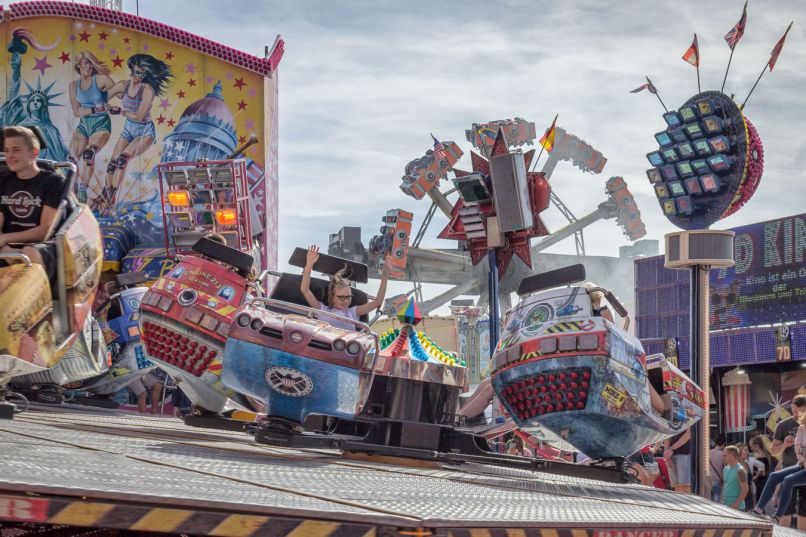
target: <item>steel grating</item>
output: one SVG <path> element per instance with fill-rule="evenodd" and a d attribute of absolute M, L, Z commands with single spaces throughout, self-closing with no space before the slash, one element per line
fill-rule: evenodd
<path fill-rule="evenodd" d="M 470 463 L 461 467 L 415 468 L 343 459 L 334 452 L 286 449 L 255 445 L 248 435 L 178 427 L 176 420 L 87 412 L 55 412 L 30 412 L 11 422 L 0 422 L 0 449 L 5 455 L 0 474 L 0 489 L 147 502 L 159 501 L 167 505 L 207 505 L 244 511 L 410 526 L 449 527 L 475 526 L 506 527 L 540 524 L 571 527 L 729 527 L 764 528 L 765 522 L 694 496 L 631 485 L 616 486 L 595 481 Z"/>

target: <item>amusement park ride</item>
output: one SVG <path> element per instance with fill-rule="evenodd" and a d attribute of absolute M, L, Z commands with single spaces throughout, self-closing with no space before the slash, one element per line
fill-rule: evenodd
<path fill-rule="evenodd" d="M 402 190 L 417 199 L 429 196 L 433 206 L 411 245 L 412 214 L 398 209 L 386 212 L 380 234 L 370 242 L 373 256 L 391 254 L 394 276 L 424 282 L 425 259 L 436 260 L 441 271 L 468 279 L 438 300 L 479 289 L 482 280 L 472 268 L 492 252 L 489 272 L 500 274 L 503 291 L 517 291 L 521 302 L 506 311 L 488 382 L 515 427 L 543 426 L 592 458 L 590 466 L 582 466 L 543 457 L 529 458 L 500 454 L 469 426 L 468 369 L 459 356 L 442 349 L 417 327 L 426 308 L 415 298 L 399 304 L 400 329 L 374 334 L 366 317 L 353 319 L 309 306 L 300 289 L 300 275 L 271 271 L 254 223 L 260 221 L 248 178 L 250 161 L 240 153 L 258 140 L 217 158 L 163 162 L 155 167 L 164 242 L 156 249 L 171 262 L 159 275 L 118 274 L 118 290 L 92 310 L 103 266 L 123 269 L 118 232 L 104 235 L 87 205 L 78 203 L 73 190 L 74 165 L 46 162 L 67 178 L 60 223 L 53 236 L 60 262 L 52 287 L 41 267 L 28 261 L 0 267 L 0 302 L 14 306 L 0 311 L 0 418 L 11 418 L 28 407 L 25 397 L 9 387 L 36 388 L 57 403 L 66 384 L 107 396 L 124 381 L 156 366 L 173 378 L 195 407 L 186 425 L 242 431 L 273 447 L 258 451 L 235 434 L 222 438 L 192 431 L 177 433 L 163 424 L 127 425 L 117 414 L 104 415 L 119 446 L 108 446 L 103 427 L 76 417 L 32 413 L 0 427 L 0 437 L 37 439 L 36 464 L 25 462 L 26 450 L 7 450 L 8 470 L 0 473 L 0 521 L 122 527 L 104 514 L 117 505 L 132 510 L 142 503 L 158 506 L 153 513 L 130 518 L 133 530 L 153 529 L 148 520 L 167 516 L 175 523 L 158 531 L 174 531 L 194 513 L 188 505 L 200 503 L 214 524 L 182 531 L 215 535 L 247 535 L 261 514 L 271 513 L 274 535 L 300 535 L 289 522 L 363 524 L 355 537 L 384 534 L 432 536 L 431 526 L 466 531 L 469 524 L 501 528 L 510 523 L 522 536 L 524 524 L 574 529 L 592 537 L 610 536 L 586 510 L 591 497 L 633 496 L 635 480 L 626 458 L 640 449 L 708 418 L 704 389 L 660 355 L 646 356 L 639 340 L 595 312 L 590 293 L 601 292 L 624 319 L 630 316 L 609 289 L 573 285 L 587 279 L 582 264 L 515 280 L 513 255 L 531 270 L 531 255 L 572 234 L 582 249 L 581 229 L 600 218 L 615 218 L 632 240 L 645 235 L 640 215 L 622 177 L 606 181 L 607 199 L 590 215 L 576 220 L 548 185 L 557 160 L 570 160 L 582 170 L 600 174 L 606 160 L 587 144 L 557 128 L 551 153 L 541 172 L 529 171 L 536 153 L 518 148 L 535 140 L 535 125 L 519 118 L 473 126 L 467 137 L 480 153 L 471 153 L 472 172 L 455 168 L 463 153 L 455 142 L 440 143 L 405 167 Z M 693 123 L 715 118 L 708 146 L 723 158 L 707 160 L 714 185 L 672 159 L 665 146 L 648 157 L 659 173 L 648 172 L 667 216 L 696 227 L 746 201 L 761 174 L 750 173 L 761 152 L 738 108 L 711 93 L 695 97 L 668 124 L 695 140 Z M 413 517 L 396 508 L 369 506 L 374 496 L 395 486 L 398 472 L 431 484 L 449 474 L 463 486 L 504 487 L 500 515 L 437 515 L 425 509 Z M 92 483 L 64 484 L 61 472 L 34 476 L 38 467 L 66 465 L 92 469 L 90 457 L 107 462 L 111 453 L 115 469 L 140 475 L 142 462 L 194 474 L 192 490 L 182 489 L 184 478 L 166 485 L 167 493 L 128 490 L 129 484 L 98 477 Z M 769 534 L 769 524 L 693 498 L 688 509 L 660 522 L 645 515 L 617 513 L 644 529 L 740 528 L 753 537 Z M 542 514 L 546 521 L 521 518 L 507 507 L 515 501 L 509 483 L 523 495 L 538 486 L 547 497 L 560 491 L 570 515 Z M 421 250 L 418 245 L 437 208 L 450 218 L 440 237 L 459 241 L 467 255 Z M 353 282 L 366 283 L 370 271 L 365 263 L 322 254 L 312 269 L 329 277 L 346 271 Z M 311 474 L 306 483 L 267 485 L 262 481 L 316 467 L 317 474 L 341 456 L 357 458 L 321 483 Z M 703 244 L 681 237 L 669 263 L 718 265 L 719 260 L 695 258 Z M 539 216 L 553 202 L 572 222 L 552 236 Z M 107 503 L 73 519 L 56 508 L 74 497 Z M 337 491 L 313 494 L 351 475 L 363 500 L 343 500 Z M 336 513 L 300 503 L 300 497 L 267 498 L 266 490 L 339 505 Z M 319 302 L 327 305 L 329 280 L 313 278 L 309 287 Z M 458 199 L 452 204 L 438 186 L 451 171 Z M 26 519 L 17 514 L 45 500 L 44 513 Z M 298 247 L 289 258 L 290 266 L 305 267 L 305 251 Z M 687 190 L 688 202 L 676 194 L 698 176 L 701 191 Z M 260 473 L 260 480 L 246 479 L 228 462 Z M 256 487 L 236 501 L 228 491 L 244 484 Z M 352 305 L 367 304 L 367 294 L 352 286 Z M 18 468 L 33 468 L 29 481 L 16 477 Z M 371 474 L 385 463 L 394 464 L 385 476 Z M 86 438 L 69 436 L 72 419 Z M 182 438 L 158 443 L 159 431 Z M 683 176 L 676 185 L 667 164 Z M 651 508 L 674 503 L 666 496 Z M 626 527 L 616 517 L 606 527 Z M 219 511 L 240 520 L 214 518 Z M 532 248 L 530 238 L 547 237 Z M 233 418 L 239 410 L 249 422 Z M 354 329 L 333 326 L 333 319 Z"/>

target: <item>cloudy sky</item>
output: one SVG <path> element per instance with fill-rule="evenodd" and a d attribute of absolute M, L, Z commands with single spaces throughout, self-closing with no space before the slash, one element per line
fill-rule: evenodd
<path fill-rule="evenodd" d="M 610 176 L 623 175 L 636 198 L 651 239 L 675 230 L 662 215 L 645 175 L 645 154 L 655 148 L 653 133 L 664 129 L 659 102 L 650 93 L 630 94 L 649 75 L 667 106 L 676 108 L 697 92 L 695 69 L 680 59 L 696 32 L 700 40 L 702 89 L 719 89 L 730 52 L 722 37 L 740 19 L 741 0 L 684 0 L 673 2 L 574 0 L 563 2 L 501 0 L 497 1 L 240 1 L 227 4 L 211 1 L 124 0 L 124 9 L 195 33 L 259 56 L 279 32 L 286 41 L 286 52 L 278 72 L 280 92 L 280 266 L 294 246 L 316 243 L 326 248 L 328 235 L 345 225 L 362 226 L 365 245 L 388 208 L 412 210 L 417 228 L 429 205 L 404 195 L 398 188 L 404 165 L 430 147 L 429 131 L 443 140 L 456 140 L 466 153 L 458 167 L 469 168 L 469 147 L 463 133 L 472 123 L 520 116 L 536 123 L 540 134 L 559 113 L 558 125 L 589 142 L 609 159 L 602 175 L 582 174 L 567 163 L 559 164 L 551 186 L 578 217 L 594 210 L 604 198 L 604 183 Z M 766 73 L 745 110 L 764 140 L 765 173 L 756 195 L 745 208 L 717 225 L 726 228 L 804 212 L 806 173 L 801 163 L 806 153 L 806 47 L 804 43 L 806 3 L 798 0 L 750 0 L 746 34 L 736 49 L 724 92 L 743 100 L 790 20 L 795 22 L 774 72 Z M 588 254 L 615 256 L 626 241 L 612 220 L 597 223 L 584 231 Z M 446 219 L 436 216 L 423 246 L 452 247 L 456 244 L 435 239 Z M 552 230 L 564 225 L 562 216 L 552 207 L 543 215 Z M 573 253 L 573 240 L 566 240 L 549 251 Z"/>

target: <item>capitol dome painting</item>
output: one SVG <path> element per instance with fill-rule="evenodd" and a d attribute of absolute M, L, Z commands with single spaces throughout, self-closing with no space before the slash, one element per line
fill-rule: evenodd
<path fill-rule="evenodd" d="M 203 159 L 218 160 L 227 158 L 236 148 L 237 138 L 233 116 L 226 104 L 222 95 L 222 87 L 220 81 L 215 84 L 212 92 L 192 103 L 186 108 L 173 131 L 165 137 L 161 162 L 198 161 Z"/>

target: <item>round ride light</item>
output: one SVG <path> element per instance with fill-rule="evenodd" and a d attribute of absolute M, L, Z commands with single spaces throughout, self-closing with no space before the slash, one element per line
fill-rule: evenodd
<path fill-rule="evenodd" d="M 573 381 L 574 380 L 578 379 L 579 375 L 579 373 L 575 371 L 574 371 L 570 373 L 570 377 Z"/>
<path fill-rule="evenodd" d="M 582 400 L 586 400 L 588 396 L 587 392 L 583 391 L 581 391 L 578 393 L 578 397 Z"/>
<path fill-rule="evenodd" d="M 566 383 L 563 382 L 559 384 L 559 389 L 560 391 L 564 391 L 568 388 L 567 387 Z"/>
<path fill-rule="evenodd" d="M 237 317 L 236 322 L 240 327 L 248 327 L 251 321 L 251 317 L 246 314 L 242 314 Z"/>
<path fill-rule="evenodd" d="M 542 385 L 539 387 L 540 393 L 545 393 L 547 391 L 547 387 L 544 385 Z"/>
<path fill-rule="evenodd" d="M 259 331 L 263 328 L 263 324 L 264 324 L 262 320 L 258 318 L 254 318 L 250 323 L 250 327 L 252 330 Z"/>
<path fill-rule="evenodd" d="M 192 305 L 198 299 L 198 295 L 196 291 L 192 289 L 185 289 L 178 295 L 177 301 L 180 305 L 186 307 Z"/>
<path fill-rule="evenodd" d="M 347 345 L 346 350 L 348 354 L 352 355 L 356 355 L 360 352 L 361 348 L 361 346 L 358 342 L 354 341 L 352 341 Z"/>
<path fill-rule="evenodd" d="M 564 381 L 566 378 L 566 373 L 562 372 L 558 374 L 558 378 L 560 381 Z"/>
<path fill-rule="evenodd" d="M 585 380 L 589 380 L 591 376 L 590 372 L 588 371 L 584 371 L 582 374 L 582 378 Z"/>
<path fill-rule="evenodd" d="M 573 410 L 575 406 L 576 405 L 572 402 L 567 402 L 566 405 L 566 410 Z"/>
<path fill-rule="evenodd" d="M 557 391 L 554 395 L 554 400 L 557 401 L 561 401 L 563 398 L 562 394 L 558 392 Z"/>
<path fill-rule="evenodd" d="M 539 384 L 543 384 L 545 381 L 545 377 L 541 375 L 539 375 L 536 379 Z"/>
<path fill-rule="evenodd" d="M 551 413 L 549 412 L 554 412 L 554 406 L 551 404 L 550 404 L 546 406 L 546 412 Z"/>
<path fill-rule="evenodd" d="M 566 395 L 566 399 L 570 401 L 570 400 L 574 399 L 575 395 L 573 392 L 567 392 Z"/>
<path fill-rule="evenodd" d="M 585 408 L 585 403 L 582 401 L 578 401 L 576 404 L 576 409 L 580 409 L 580 410 Z"/>
<path fill-rule="evenodd" d="M 573 390 L 575 390 L 578 388 L 578 384 L 576 382 L 572 382 L 569 384 L 569 388 Z"/>
<path fill-rule="evenodd" d="M 338 351 L 342 351 L 344 350 L 346 346 L 345 342 L 341 339 L 336 339 L 333 344 L 333 346 L 334 350 Z M 504 391 L 505 393 L 510 390 L 511 390 L 511 385 L 506 387 Z"/>
<path fill-rule="evenodd" d="M 293 331 L 289 336 L 290 341 L 296 344 L 298 344 L 302 342 L 304 338 L 304 336 L 301 332 L 297 331 Z"/>
<path fill-rule="evenodd" d="M 554 374 L 549 374 L 547 377 L 548 382 L 552 383 L 555 382 L 556 378 Z"/>
<path fill-rule="evenodd" d="M 589 383 L 585 381 L 584 381 L 580 383 L 580 387 L 583 389 L 588 389 L 589 387 Z"/>

